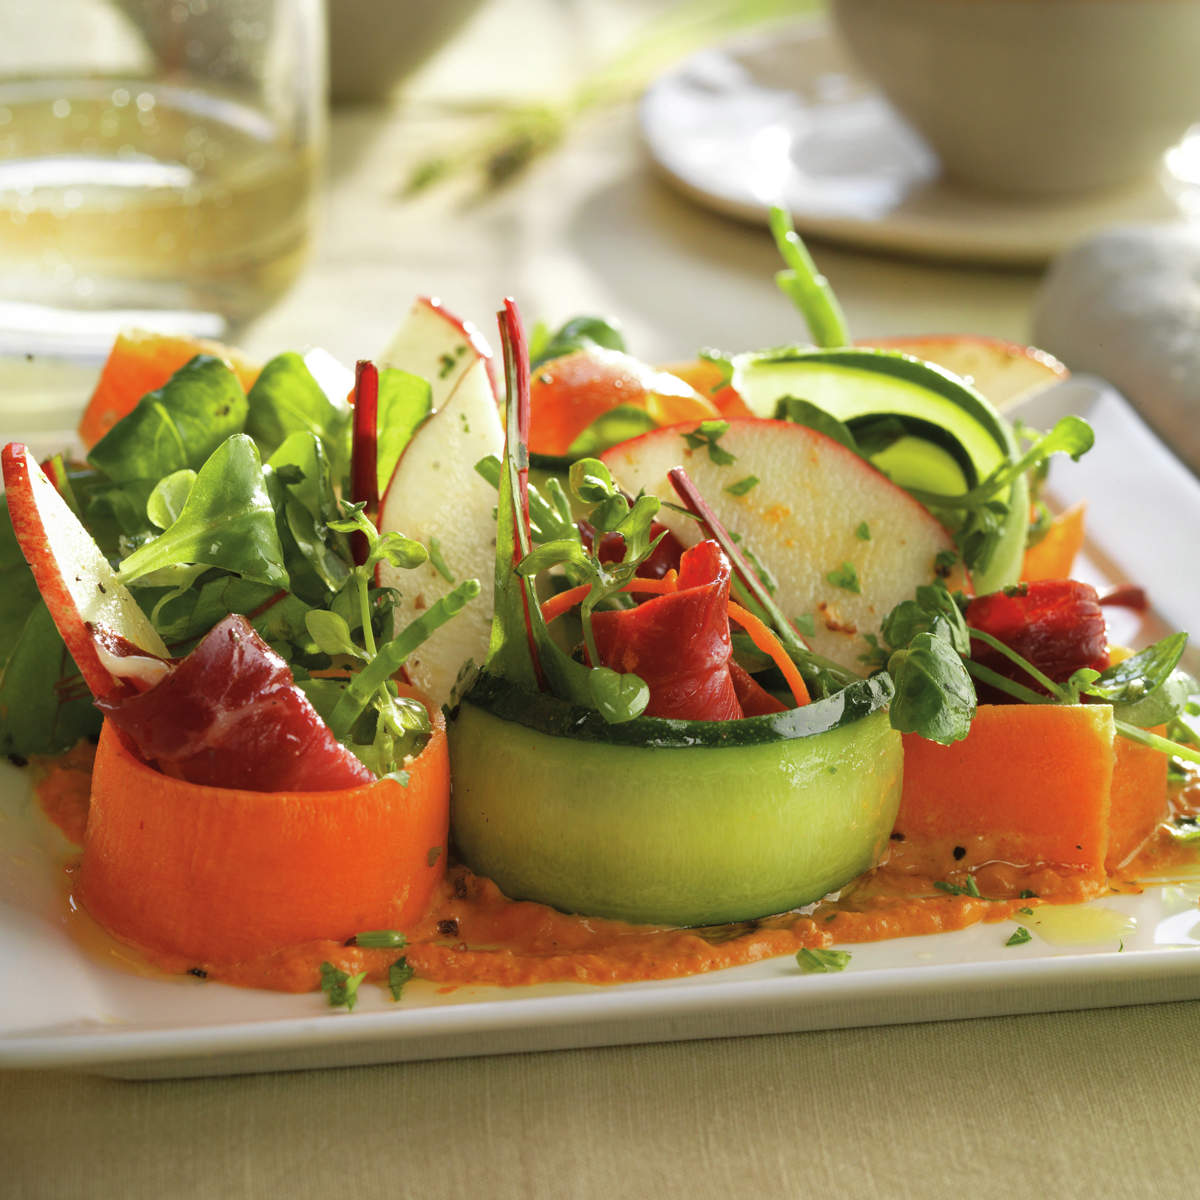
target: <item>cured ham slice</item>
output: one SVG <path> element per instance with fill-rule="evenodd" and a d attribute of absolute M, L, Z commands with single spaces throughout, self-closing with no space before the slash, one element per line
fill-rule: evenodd
<path fill-rule="evenodd" d="M 744 716 L 730 669 L 732 649 L 727 611 L 732 567 L 716 542 L 709 540 L 687 550 L 680 560 L 678 590 L 649 599 L 633 609 L 593 613 L 592 621 L 600 664 L 624 673 L 634 672 L 646 682 L 651 696 L 644 714 L 651 716 L 697 720 L 730 720 Z"/>
<path fill-rule="evenodd" d="M 1041 580 L 972 599 L 965 612 L 967 626 L 987 632 L 1010 647 L 1056 682 L 1065 682 L 1076 669 L 1088 667 L 1103 671 L 1109 664 L 1105 618 L 1096 591 L 1089 585 L 1075 580 Z M 971 651 L 974 660 L 1034 690 L 1044 691 L 1028 674 L 998 652 L 975 639 Z M 980 683 L 977 687 L 980 702 L 1007 702 L 1011 697 Z"/>
<path fill-rule="evenodd" d="M 327 791 L 372 782 L 376 776 L 335 738 L 297 685 L 286 662 L 263 640 L 243 616 L 231 615 L 214 627 L 189 655 L 172 665 L 163 679 L 139 694 L 125 699 L 98 702 L 108 720 L 119 729 L 142 759 L 163 773 L 195 784 L 260 791 Z"/>

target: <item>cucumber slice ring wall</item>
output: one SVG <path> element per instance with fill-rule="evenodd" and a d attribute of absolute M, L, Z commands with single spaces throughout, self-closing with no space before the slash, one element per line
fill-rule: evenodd
<path fill-rule="evenodd" d="M 957 441 L 973 464 L 978 481 L 1016 453 L 1012 431 L 994 407 L 960 378 L 938 366 L 895 351 L 853 348 L 834 350 L 783 350 L 745 356 L 735 360 L 734 386 L 752 411 L 761 416 L 773 416 L 777 400 L 789 395 L 808 400 L 848 425 L 865 416 L 892 415 L 938 426 Z M 981 594 L 1016 582 L 1024 553 L 1030 495 L 1023 477 L 1014 482 L 1007 498 L 1011 512 L 987 570 L 973 572 L 975 590 Z M 899 486 L 926 487 L 919 468 L 911 476 L 892 458 L 883 469 Z"/>
<path fill-rule="evenodd" d="M 484 675 L 451 727 L 452 828 L 459 855 L 472 869 L 493 879 L 509 898 L 536 900 L 567 911 L 651 924 L 700 925 L 750 919 L 799 907 L 837 889 L 875 864 L 885 848 L 898 808 L 902 770 L 901 739 L 887 721 L 888 686 L 877 679 L 862 680 L 827 700 L 782 715 L 729 722 L 682 722 L 648 718 L 609 727 L 595 714 Z"/>

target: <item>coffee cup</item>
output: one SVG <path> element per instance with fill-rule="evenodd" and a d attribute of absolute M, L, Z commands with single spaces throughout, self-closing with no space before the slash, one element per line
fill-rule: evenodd
<path fill-rule="evenodd" d="M 1118 188 L 1147 178 L 1200 114 L 1200 4 L 1192 0 L 828 0 L 834 28 L 867 77 L 937 153 L 948 179 L 986 191 L 1029 196 L 1069 195 Z"/>

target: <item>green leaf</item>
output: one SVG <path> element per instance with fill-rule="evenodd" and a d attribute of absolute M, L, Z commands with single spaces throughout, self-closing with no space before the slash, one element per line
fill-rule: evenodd
<path fill-rule="evenodd" d="M 100 729 L 101 715 L 65 647 L 44 603 L 38 598 L 10 649 L 0 686 L 0 754 L 26 757 L 36 754 L 61 754 L 85 737 L 94 736 Z"/>
<path fill-rule="evenodd" d="M 327 961 L 320 964 L 320 988 L 327 996 L 331 1007 L 346 1007 L 349 1011 L 354 1009 L 357 999 L 358 987 L 366 976 L 366 972 L 361 972 L 352 976 Z"/>
<path fill-rule="evenodd" d="M 913 600 L 900 602 L 884 620 L 880 631 L 893 651 L 907 648 L 918 633 L 927 632 L 946 639 L 960 655 L 968 655 L 970 647 L 970 634 L 962 612 L 942 582 L 917 587 Z"/>
<path fill-rule="evenodd" d="M 156 528 L 164 530 L 178 519 L 197 476 L 197 472 L 186 467 L 163 478 L 156 484 L 147 501 L 147 516 Z"/>
<path fill-rule="evenodd" d="M 760 481 L 756 475 L 748 475 L 732 484 L 726 486 L 723 490 L 727 493 L 734 496 L 743 496 L 749 493 Z"/>
<path fill-rule="evenodd" d="M 307 612 L 305 620 L 308 633 L 319 648 L 325 653 L 333 657 L 345 655 L 361 660 L 367 658 L 362 649 L 352 639 L 349 626 L 345 619 L 332 611 L 315 609 Z"/>
<path fill-rule="evenodd" d="M 736 461 L 736 456 L 720 446 L 718 441 L 729 428 L 729 421 L 718 419 L 710 419 L 702 422 L 694 429 L 680 434 L 689 448 L 695 450 L 706 449 L 710 460 L 715 464 L 721 466 L 730 465 Z"/>
<path fill-rule="evenodd" d="M 797 952 L 796 959 L 802 973 L 835 973 L 844 970 L 851 960 L 850 952 L 836 950 L 804 948 Z"/>
<path fill-rule="evenodd" d="M 1009 938 L 1005 941 L 1005 946 L 1009 947 L 1027 943 L 1032 940 L 1032 935 L 1028 929 L 1019 925 Z"/>
<path fill-rule="evenodd" d="M 265 455 L 270 456 L 294 433 L 307 433 L 319 439 L 339 475 L 348 462 L 351 412 L 348 402 L 327 396 L 299 354 L 288 352 L 277 356 L 265 364 L 249 393 L 246 430 L 260 446 Z"/>
<path fill-rule="evenodd" d="M 840 566 L 826 575 L 826 580 L 834 586 L 855 594 L 861 594 L 861 586 L 855 567 L 850 562 L 843 562 Z"/>
<path fill-rule="evenodd" d="M 585 315 L 570 319 L 551 336 L 543 325 L 536 327 L 531 336 L 529 349 L 531 366 L 535 368 L 550 360 L 584 349 L 600 348 L 625 352 L 626 344 L 617 322 L 610 319 Z"/>
<path fill-rule="evenodd" d="M 572 463 L 568 472 L 568 483 L 572 492 L 578 499 L 587 504 L 599 504 L 621 494 L 607 466 L 600 460 L 590 457 L 584 457 Z"/>
<path fill-rule="evenodd" d="M 632 673 L 621 674 L 607 667 L 599 666 L 591 670 L 588 677 L 589 687 L 594 706 L 609 724 L 618 724 L 634 719 L 643 713 L 650 699 L 649 687 L 640 677 Z"/>
<path fill-rule="evenodd" d="M 415 970 L 409 965 L 406 956 L 402 956 L 389 966 L 388 977 L 388 985 L 393 1001 L 400 1001 L 405 985 L 415 976 Z"/>
<path fill-rule="evenodd" d="M 148 485 L 180 469 L 198 469 L 227 438 L 243 431 L 249 404 L 233 371 L 219 358 L 200 354 L 182 367 L 161 388 L 149 393 L 91 449 L 87 460 L 117 483 L 148 481 Z"/>
<path fill-rule="evenodd" d="M 894 653 L 888 661 L 888 671 L 896 687 L 890 710 L 891 727 L 903 732 L 913 732 L 944 746 L 967 737 L 976 706 L 975 688 L 961 658 L 947 639 L 928 632 L 915 634 L 908 648 Z"/>
<path fill-rule="evenodd" d="M 384 495 L 400 458 L 416 430 L 432 412 L 432 392 L 430 383 L 422 377 L 394 368 L 384 368 L 379 371 L 377 433 L 377 479 L 378 495 Z"/>
<path fill-rule="evenodd" d="M 773 415 L 774 419 L 787 421 L 819 432 L 862 457 L 864 456 L 853 433 L 845 423 L 809 401 L 789 395 L 777 399 Z"/>
<path fill-rule="evenodd" d="M 6 497 L 0 497 L 0 671 L 4 667 L 21 635 L 25 624 L 34 608 L 40 603 L 40 594 L 33 576 L 27 565 L 11 524 Z"/>
<path fill-rule="evenodd" d="M 264 482 L 262 465 L 254 442 L 243 433 L 223 441 L 201 468 L 179 518 L 157 538 L 140 547 L 120 563 L 120 575 L 126 583 L 153 572 L 187 563 L 223 568 L 250 580 L 285 589 L 290 581 L 284 565 L 274 511 Z"/>

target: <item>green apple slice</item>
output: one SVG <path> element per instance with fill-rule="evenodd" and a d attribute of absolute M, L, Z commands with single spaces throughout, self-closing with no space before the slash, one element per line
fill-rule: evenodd
<path fill-rule="evenodd" d="M 875 864 L 887 844 L 900 798 L 902 743 L 886 717 L 890 688 L 879 678 L 859 681 L 831 698 L 782 714 L 725 722 L 690 722 L 645 718 L 609 727 L 599 715 L 484 674 L 450 728 L 453 839 L 463 860 L 512 898 L 538 901 L 566 911 L 650 924 L 705 925 L 765 916 L 805 905 L 839 888 Z"/>

